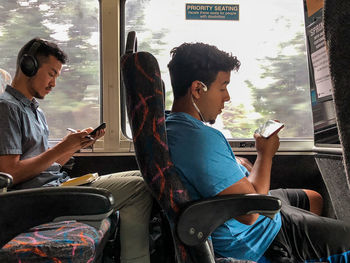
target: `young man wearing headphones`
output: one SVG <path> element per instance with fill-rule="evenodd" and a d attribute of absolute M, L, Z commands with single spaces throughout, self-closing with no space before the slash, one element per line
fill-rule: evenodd
<path fill-rule="evenodd" d="M 61 166 L 65 164 L 75 152 L 82 148 L 92 145 L 96 140 L 104 135 L 104 130 L 97 132 L 95 136 L 87 136 L 93 129 L 88 128 L 76 133 L 69 133 L 58 144 L 49 149 L 48 140 L 49 131 L 45 117 L 36 99 L 44 99 L 56 85 L 56 79 L 60 76 L 62 65 L 66 63 L 67 56 L 56 44 L 36 37 L 23 46 L 18 55 L 16 73 L 11 86 L 7 86 L 5 91 L 0 97 L 0 171 L 13 175 L 14 188 L 19 189 L 47 186 L 58 186 L 69 179 L 67 172 L 61 172 Z M 136 263 L 149 262 L 149 243 L 148 230 L 150 213 L 152 205 L 152 198 L 138 170 L 101 176 L 88 186 L 108 189 L 113 194 L 115 201 L 115 209 L 120 211 L 121 224 L 120 228 L 121 262 Z"/>
<path fill-rule="evenodd" d="M 272 159 L 279 147 L 279 139 L 276 132 L 267 139 L 258 134 L 254 134 L 256 144 L 257 158 L 254 165 L 242 163 L 238 161 L 224 135 L 219 131 L 207 125 L 213 123 L 224 108 L 224 103 L 231 99 L 227 89 L 230 79 L 231 70 L 239 70 L 240 64 L 237 58 L 212 46 L 201 43 L 185 43 L 171 50 L 172 58 L 168 65 L 174 97 L 171 113 L 166 116 L 166 126 L 170 153 L 173 162 L 178 169 L 183 182 L 194 200 L 220 195 L 235 194 L 270 194 L 279 198 L 282 202 L 281 212 L 277 214 L 273 220 L 258 214 L 244 215 L 228 221 L 216 229 L 211 236 L 216 254 L 222 257 L 230 257 L 239 259 L 266 262 L 303 262 L 309 260 L 313 262 L 347 262 L 350 258 L 350 225 L 333 219 L 321 217 L 322 203 L 322 197 L 316 192 L 310 190 L 294 189 L 279 189 L 270 191 L 270 182 Z"/>

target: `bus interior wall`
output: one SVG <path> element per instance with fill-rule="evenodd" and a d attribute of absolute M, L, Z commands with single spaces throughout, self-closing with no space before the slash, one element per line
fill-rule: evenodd
<path fill-rule="evenodd" d="M 271 175 L 271 189 L 282 188 L 300 188 L 316 190 L 323 196 L 324 202 L 324 208 L 323 215 L 329 217 L 335 218 L 336 217 L 332 203 L 328 192 L 313 154 L 306 154 L 302 155 L 298 154 L 290 154 L 288 155 L 277 155 L 274 157 Z M 74 177 L 83 175 L 90 172 L 97 172 L 101 175 L 128 170 L 138 169 L 137 163 L 133 154 L 128 156 L 76 156 L 73 168 L 70 172 Z M 254 163 L 257 155 L 240 155 L 238 152 L 237 155 L 246 158 L 251 162 Z"/>

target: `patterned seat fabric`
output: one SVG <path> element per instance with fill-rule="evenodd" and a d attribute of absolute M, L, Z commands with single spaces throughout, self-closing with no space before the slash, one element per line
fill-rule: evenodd
<path fill-rule="evenodd" d="M 165 126 L 164 103 L 164 91 L 158 63 L 154 56 L 146 52 L 139 52 L 124 55 L 121 59 L 121 65 L 123 73 L 123 79 L 125 86 L 126 102 L 129 121 L 131 127 L 137 162 L 145 181 L 148 185 L 153 195 L 165 212 L 167 216 L 173 236 L 178 262 L 186 263 L 189 262 L 200 262 L 195 257 L 191 256 L 191 249 L 181 243 L 177 236 L 175 229 L 180 210 L 191 201 L 187 191 L 180 180 L 176 169 L 170 158 L 167 142 L 167 138 Z M 224 259 L 218 259 L 219 262 L 247 262 L 228 258 Z"/>
<path fill-rule="evenodd" d="M 30 229 L 26 232 L 19 235 L 6 244 L 0 251 L 0 262 L 5 262 L 10 263 L 19 262 L 23 263 L 28 262 L 34 262 L 38 263 L 43 262 L 95 262 L 97 249 L 105 239 L 106 234 L 110 227 L 110 223 L 109 219 L 104 219 L 99 230 L 97 230 L 93 227 L 86 224 L 74 221 L 65 221 L 54 223 L 43 224 Z"/>
<path fill-rule="evenodd" d="M 20 234 L 5 245 L 0 250 L 0 262 L 4 262 L 8 263 L 15 262 L 22 262 L 20 263 L 31 262 L 95 262 L 99 260 L 102 255 L 102 250 L 109 237 L 109 232 L 111 225 L 110 219 L 106 219 L 101 222 L 99 231 L 89 225 L 74 221 L 64 221 L 56 223 L 49 223 L 40 225 Z M 0 94 L 4 91 L 7 85 L 11 84 L 11 76 L 7 71 L 0 69 Z"/>
<path fill-rule="evenodd" d="M 164 98 L 160 73 L 158 64 L 156 60 L 151 54 L 144 52 L 140 52 L 129 55 L 124 55 L 122 58 L 123 77 L 126 89 L 127 110 L 133 136 L 134 146 L 137 153 L 137 162 L 145 181 L 150 188 L 153 195 L 163 209 L 165 210 L 170 226 L 172 232 L 181 207 L 190 200 L 188 195 L 177 175 L 176 170 L 173 164 L 170 160 L 165 129 L 165 122 L 163 98 Z M 181 258 L 181 262 L 191 262 L 186 249 L 177 238 L 175 233 L 173 233 L 174 240 L 176 245 L 178 257 Z M 138 89 L 128 89 L 128 87 L 141 87 Z"/>

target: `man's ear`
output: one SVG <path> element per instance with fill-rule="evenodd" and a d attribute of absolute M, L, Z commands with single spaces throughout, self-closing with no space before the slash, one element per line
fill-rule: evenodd
<path fill-rule="evenodd" d="M 202 90 L 201 85 L 202 85 L 200 81 L 196 80 L 194 81 L 193 81 L 190 88 L 190 92 L 193 97 L 197 99 L 199 99 L 201 94 L 201 88 Z"/>

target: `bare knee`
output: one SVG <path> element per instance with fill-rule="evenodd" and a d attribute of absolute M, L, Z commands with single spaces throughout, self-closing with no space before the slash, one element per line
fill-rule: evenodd
<path fill-rule="evenodd" d="M 310 212 L 320 215 L 322 214 L 323 206 L 323 197 L 317 192 L 313 190 L 303 189 L 303 190 L 307 195 L 309 200 L 310 208 Z"/>

